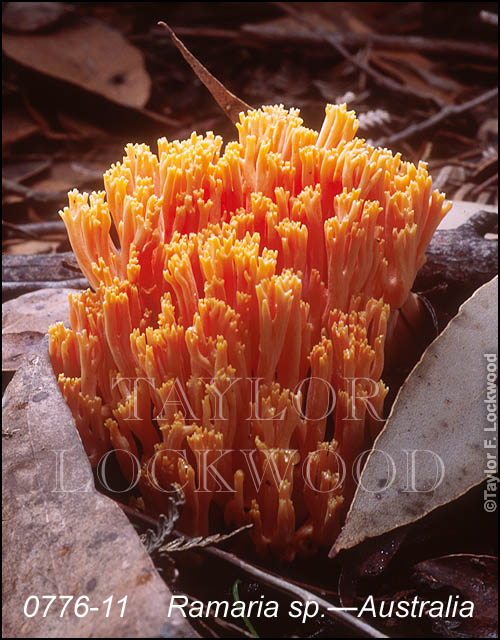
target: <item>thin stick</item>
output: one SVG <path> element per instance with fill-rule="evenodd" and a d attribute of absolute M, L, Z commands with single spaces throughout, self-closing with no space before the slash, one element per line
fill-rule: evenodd
<path fill-rule="evenodd" d="M 372 46 L 386 50 L 417 51 L 450 54 L 464 54 L 493 59 L 498 59 L 498 48 L 481 42 L 460 41 L 409 35 L 402 36 L 372 33 L 338 32 L 333 37 L 339 42 L 349 47 Z M 304 44 L 317 44 L 323 42 L 323 38 L 315 33 L 300 30 L 273 28 L 268 24 L 264 30 L 260 24 L 251 24 L 241 25 L 240 31 L 234 30 L 205 27 L 191 27 L 181 26 L 175 27 L 175 32 L 181 36 L 201 38 L 235 40 L 246 36 L 245 46 L 261 47 L 262 41 L 277 42 L 288 42 Z M 144 42 L 147 38 L 146 36 L 132 38 L 134 42 Z"/>
<path fill-rule="evenodd" d="M 471 193 L 473 195 L 479 194 L 481 191 L 486 189 L 497 182 L 498 182 L 498 173 L 496 173 L 485 180 L 474 188 Z"/>
<path fill-rule="evenodd" d="M 389 638 L 360 618 L 354 616 L 347 612 L 335 607 L 329 602 L 309 591 L 285 580 L 280 576 L 256 566 L 244 560 L 233 554 L 214 547 L 203 547 L 195 550 L 201 553 L 213 556 L 236 567 L 260 581 L 280 591 L 288 596 L 299 598 L 304 602 L 317 602 L 319 610 L 336 621 L 340 622 L 362 637 L 383 638 Z M 141 521 L 148 526 L 157 527 L 158 521 L 124 504 L 117 503 L 129 517 Z M 182 535 L 185 539 L 189 538 L 174 529 L 174 535 Z"/>
<path fill-rule="evenodd" d="M 409 137 L 413 135 L 427 130 L 443 120 L 451 116 L 463 113 L 493 98 L 498 95 L 498 88 L 494 88 L 466 102 L 459 105 L 448 105 L 432 116 L 421 122 L 410 126 L 388 137 L 382 138 L 376 141 L 374 145 L 378 146 L 384 144 L 391 144 L 395 142 Z"/>
<path fill-rule="evenodd" d="M 27 293 L 41 289 L 55 289 L 68 288 L 80 290 L 89 288 L 89 284 L 85 277 L 65 280 L 51 281 L 8 282 L 2 281 L 2 295 L 8 295 L 11 297 L 15 297 Z"/>
<path fill-rule="evenodd" d="M 315 33 L 332 46 L 350 63 L 371 77 L 378 85 L 383 86 L 395 92 L 406 94 L 415 95 L 421 98 L 433 100 L 441 107 L 442 101 L 433 94 L 415 89 L 411 87 L 402 85 L 380 73 L 371 67 L 365 62 L 352 55 L 339 41 L 334 35 L 320 28 L 311 20 L 307 14 L 297 11 L 290 3 L 276 2 L 272 2 L 286 13 Z"/>
<path fill-rule="evenodd" d="M 32 231 L 25 229 L 23 229 L 21 225 L 17 225 L 4 220 L 2 220 L 2 226 L 10 230 L 29 238 L 39 240 L 40 236 Z"/>
<path fill-rule="evenodd" d="M 331 603 L 319 597 L 307 590 L 286 581 L 281 577 L 262 569 L 247 562 L 233 554 L 214 547 L 208 547 L 203 550 L 208 554 L 214 556 L 231 564 L 237 567 L 246 573 L 286 594 L 286 595 L 300 598 L 304 603 L 309 602 L 316 602 L 321 610 L 327 615 L 338 622 L 340 622 L 350 629 L 358 634 L 362 637 L 385 638 L 390 637 L 385 635 L 361 619 L 356 617 L 349 613 L 338 608 L 333 607 Z"/>
<path fill-rule="evenodd" d="M 371 46 L 387 50 L 416 51 L 450 54 L 464 54 L 493 59 L 498 59 L 498 48 L 483 42 L 459 41 L 446 39 L 428 38 L 420 36 L 408 35 L 403 36 L 373 33 L 339 32 L 331 35 L 337 42 L 349 47 Z M 182 35 L 202 37 L 233 38 L 239 38 L 243 35 L 251 36 L 262 41 L 275 41 L 298 42 L 312 44 L 323 42 L 323 38 L 316 33 L 289 29 L 273 29 L 268 24 L 264 30 L 259 24 L 243 25 L 240 32 L 225 30 L 200 29 L 195 27 L 179 27 L 176 31 Z M 252 44 L 250 40 L 248 44 Z"/>
<path fill-rule="evenodd" d="M 234 123 L 239 120 L 239 113 L 253 109 L 233 94 L 202 65 L 197 59 L 185 46 L 165 22 L 161 21 L 157 23 L 167 30 L 173 42 L 201 81 L 209 91 L 227 116 Z"/>
<path fill-rule="evenodd" d="M 47 203 L 58 203 L 67 199 L 67 192 L 48 192 L 36 190 L 18 183 L 12 179 L 2 178 L 2 187 L 7 192 L 14 193 L 30 200 Z"/>
<path fill-rule="evenodd" d="M 27 237 L 37 239 L 44 235 L 57 234 L 65 231 L 65 226 L 63 220 L 57 221 L 37 222 L 33 223 L 17 224 L 4 220 L 2 220 L 2 226 L 6 227 L 6 228 L 19 234 L 25 235 Z"/>

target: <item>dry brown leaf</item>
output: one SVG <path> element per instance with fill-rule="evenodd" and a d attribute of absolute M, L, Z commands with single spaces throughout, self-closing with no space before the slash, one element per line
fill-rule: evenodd
<path fill-rule="evenodd" d="M 131 107 L 140 108 L 145 106 L 150 96 L 151 80 L 145 68 L 143 56 L 139 50 L 126 41 L 120 33 L 98 22 L 88 21 L 66 27 L 55 32 L 25 35 L 5 33 L 3 37 L 3 49 L 5 54 L 19 63 L 45 74 L 79 86 L 87 90 L 101 95 L 114 102 Z"/>
<path fill-rule="evenodd" d="M 443 332 L 428 348 L 398 393 L 385 427 L 377 439 L 368 458 L 344 526 L 332 550 L 332 554 L 351 548 L 368 538 L 377 536 L 419 519 L 439 506 L 449 503 L 485 479 L 486 451 L 484 447 L 486 419 L 486 353 L 496 353 L 498 326 L 497 306 L 498 290 L 498 277 L 494 277 L 463 304 L 457 315 Z M 442 482 L 434 487 L 441 473 L 434 454 L 441 458 L 444 469 Z M 413 480 L 411 463 L 413 456 L 415 475 Z M 412 454 L 416 450 L 431 452 Z"/>
<path fill-rule="evenodd" d="M 25 294 L 3 304 L 2 317 L 2 371 L 15 371 L 23 361 L 26 353 L 42 340 L 51 324 L 62 321 L 69 326 L 69 317 L 68 294 L 76 291 L 69 289 L 62 288 L 49 290 L 45 289 Z"/>
<path fill-rule="evenodd" d="M 467 637 L 476 638 L 498 638 L 498 558 L 484 555 L 457 554 L 426 560 L 417 564 L 414 568 L 419 583 L 435 591 L 440 589 L 451 590 L 460 594 L 462 600 L 474 602 L 474 615 L 470 618 L 465 618 L 458 621 L 453 618 L 436 618 L 433 622 L 433 631 L 441 636 L 459 638 Z"/>
<path fill-rule="evenodd" d="M 17 32 L 33 32 L 51 27 L 60 21 L 70 10 L 69 6 L 63 2 L 7 2 L 2 14 L 2 27 Z"/>

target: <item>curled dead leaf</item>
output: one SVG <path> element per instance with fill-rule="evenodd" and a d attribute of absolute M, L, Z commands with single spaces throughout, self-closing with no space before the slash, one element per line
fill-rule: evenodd
<path fill-rule="evenodd" d="M 427 560 L 419 563 L 414 567 L 417 580 L 420 584 L 428 587 L 433 590 L 451 590 L 456 593 L 460 594 L 462 600 L 473 602 L 474 606 L 474 614 L 471 618 L 457 619 L 436 618 L 433 622 L 433 630 L 443 636 L 450 637 L 498 638 L 498 559 L 491 556 L 467 554 L 458 554 Z"/>

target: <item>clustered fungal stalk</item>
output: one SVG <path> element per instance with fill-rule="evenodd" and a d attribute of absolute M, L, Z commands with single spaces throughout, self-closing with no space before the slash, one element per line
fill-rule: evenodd
<path fill-rule="evenodd" d="M 274 105 L 240 115 L 239 142 L 229 142 L 222 153 L 222 139 L 210 133 L 179 142 L 159 139 L 157 156 L 145 145 L 126 145 L 126 156 L 104 174 L 105 191 L 91 194 L 70 191 L 69 204 L 62 213 L 76 258 L 92 289 L 70 295 L 71 330 L 60 323 L 50 328 L 50 353 L 58 381 L 93 466 L 113 449 L 124 476 L 132 482 L 138 476 L 134 458 L 140 461 L 137 505 L 154 515 L 164 512 L 172 484 L 182 486 L 186 500 L 180 524 L 187 533 L 201 535 L 225 521 L 226 526 L 254 525 L 249 531 L 257 551 L 288 561 L 334 543 L 353 492 L 350 468 L 360 452 L 370 447 L 379 430 L 387 388 L 381 378 L 384 366 L 384 345 L 389 317 L 405 303 L 431 237 L 450 205 L 434 190 L 424 162 L 416 166 L 385 149 L 375 148 L 356 138 L 357 117 L 344 106 L 328 106 L 320 133 L 304 127 L 298 111 Z M 113 224 L 120 247 L 109 236 Z"/>

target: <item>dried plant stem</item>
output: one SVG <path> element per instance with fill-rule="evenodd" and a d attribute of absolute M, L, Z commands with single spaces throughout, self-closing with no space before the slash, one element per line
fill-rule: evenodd
<path fill-rule="evenodd" d="M 498 48 L 487 43 L 423 37 L 415 35 L 392 35 L 388 34 L 347 32 L 341 31 L 332 36 L 336 41 L 348 47 L 357 47 L 368 46 L 386 50 L 416 51 L 436 53 L 470 55 L 492 59 L 498 59 Z M 177 32 L 182 35 L 202 37 L 213 37 L 230 39 L 241 38 L 242 34 L 263 41 L 278 41 L 306 43 L 321 43 L 324 39 L 316 33 L 289 29 L 283 30 L 266 28 L 262 29 L 259 24 L 250 23 L 241 26 L 241 32 L 228 30 L 191 27 L 178 27 Z M 252 45 L 251 41 L 244 43 Z"/>
<path fill-rule="evenodd" d="M 350 629 L 361 637 L 384 638 L 388 637 L 363 620 L 354 616 L 347 612 L 334 607 L 331 603 L 316 595 L 310 591 L 288 581 L 282 577 L 252 564 L 233 554 L 214 547 L 198 547 L 195 551 L 215 557 L 234 566 L 259 581 L 293 598 L 298 598 L 304 602 L 316 601 L 321 612 Z M 118 504 L 129 517 L 148 526 L 158 527 L 158 521 L 123 504 Z M 188 540 L 189 538 L 174 529 L 173 534 Z"/>
<path fill-rule="evenodd" d="M 17 234 L 19 234 L 30 238 L 37 239 L 44 235 L 64 233 L 66 232 L 64 222 L 61 220 L 20 224 L 16 224 L 2 219 L 2 226 Z"/>
<path fill-rule="evenodd" d="M 89 284 L 85 278 L 75 278 L 75 279 L 52 281 L 40 281 L 18 282 L 2 282 L 2 293 L 4 296 L 15 297 L 34 291 L 41 289 L 56 289 L 67 288 L 79 290 L 88 288 Z"/>
<path fill-rule="evenodd" d="M 13 180 L 5 178 L 2 178 L 2 187 L 7 192 L 22 196 L 28 200 L 45 203 L 59 203 L 67 199 L 67 192 L 50 192 L 40 191 L 24 185 L 20 184 Z"/>
<path fill-rule="evenodd" d="M 289 582 L 285 580 L 280 576 L 274 574 L 249 563 L 233 554 L 213 547 L 208 547 L 202 550 L 208 554 L 229 563 L 255 578 L 287 595 L 295 598 L 299 598 L 304 602 L 314 601 L 318 603 L 319 610 L 333 619 L 341 623 L 362 637 L 386 638 L 388 637 L 361 619 L 358 618 L 345 611 L 333 607 L 332 603 L 325 600 L 305 589 Z"/>
<path fill-rule="evenodd" d="M 279 8 L 322 38 L 326 42 L 332 46 L 348 61 L 355 67 L 368 75 L 379 85 L 398 93 L 415 95 L 422 99 L 428 99 L 432 100 L 441 106 L 442 102 L 435 96 L 429 93 L 418 90 L 411 87 L 402 85 L 374 69 L 366 62 L 357 58 L 348 51 L 336 36 L 320 28 L 311 20 L 309 16 L 293 7 L 293 3 L 273 2 Z"/>
<path fill-rule="evenodd" d="M 432 127 L 448 117 L 463 113 L 493 98 L 498 95 L 498 88 L 494 88 L 466 102 L 459 105 L 448 105 L 432 116 L 425 120 L 417 124 L 413 124 L 399 132 L 387 137 L 382 138 L 376 141 L 375 145 L 390 144 L 409 137 L 417 133 L 421 133 Z"/>
<path fill-rule="evenodd" d="M 495 174 L 491 176 L 486 179 L 472 190 L 471 194 L 475 196 L 476 195 L 480 194 L 481 192 L 482 191 L 486 189 L 492 185 L 498 182 L 498 173 L 495 173 Z"/>

